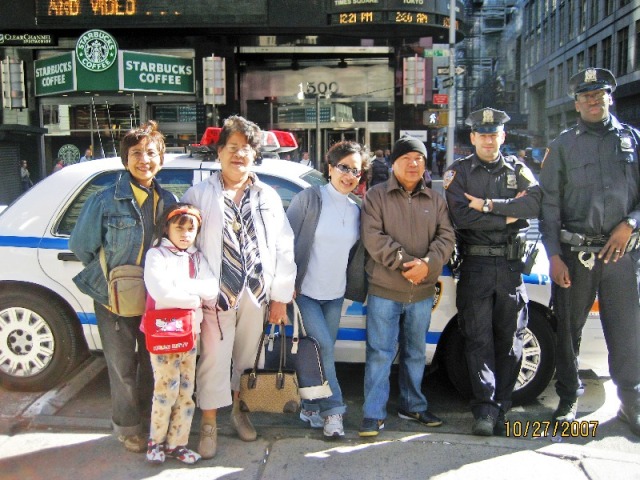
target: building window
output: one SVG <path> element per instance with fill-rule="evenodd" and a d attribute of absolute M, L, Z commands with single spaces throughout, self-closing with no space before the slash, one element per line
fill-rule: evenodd
<path fill-rule="evenodd" d="M 622 29 L 617 32 L 617 75 L 624 75 L 628 73 L 628 51 L 629 47 L 628 34 L 628 27 Z"/>
<path fill-rule="evenodd" d="M 547 101 L 549 101 L 555 98 L 555 75 L 554 70 L 553 68 L 549 70 L 549 73 L 547 87 Z"/>
<path fill-rule="evenodd" d="M 588 48 L 588 67 L 597 67 L 597 45 L 593 45 Z"/>
<path fill-rule="evenodd" d="M 573 12 L 574 8 L 574 0 L 568 0 L 567 3 L 567 38 L 573 38 L 574 34 Z"/>
<path fill-rule="evenodd" d="M 605 16 L 609 16 L 609 15 L 613 14 L 614 8 L 614 0 L 605 0 Z"/>
<path fill-rule="evenodd" d="M 585 69 L 585 55 L 584 51 L 582 51 L 577 54 L 576 58 L 577 66 L 576 64 L 577 70 L 577 71 L 581 71 Z"/>
<path fill-rule="evenodd" d="M 587 0 L 579 0 L 578 22 L 578 26 L 580 33 L 584 32 L 586 29 L 587 6 Z"/>
<path fill-rule="evenodd" d="M 556 98 L 560 97 L 563 95 L 561 93 L 564 87 L 564 77 L 563 66 L 564 65 L 560 64 L 557 67 L 557 81 Z"/>
<path fill-rule="evenodd" d="M 565 14 L 565 7 L 564 3 L 560 5 L 558 19 L 558 27 L 559 41 L 559 45 L 562 46 L 564 42 L 564 28 L 565 18 L 564 20 Z"/>
<path fill-rule="evenodd" d="M 573 68 L 574 66 L 573 58 L 571 58 L 567 60 L 566 65 L 566 70 L 567 78 L 570 79 L 574 74 L 575 73 Z"/>
<path fill-rule="evenodd" d="M 635 68 L 636 70 L 640 69 L 640 20 L 638 20 L 635 25 L 636 27 L 636 31 L 635 52 Z"/>
<path fill-rule="evenodd" d="M 629 4 L 631 0 L 620 0 L 620 7 L 623 7 Z"/>
<path fill-rule="evenodd" d="M 599 14 L 598 7 L 599 9 L 599 0 L 590 0 L 590 19 L 589 26 L 592 27 L 598 22 Z"/>
<path fill-rule="evenodd" d="M 611 36 L 604 38 L 602 44 L 602 67 L 606 69 L 612 70 L 612 40 Z"/>

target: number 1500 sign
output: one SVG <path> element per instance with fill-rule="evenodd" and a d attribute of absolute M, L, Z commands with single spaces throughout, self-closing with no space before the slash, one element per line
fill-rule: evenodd
<path fill-rule="evenodd" d="M 331 83 L 323 82 L 307 82 L 306 87 L 306 93 L 310 95 L 314 95 L 319 94 L 321 95 L 334 94 L 338 92 L 338 86 L 337 82 L 329 82 Z"/>

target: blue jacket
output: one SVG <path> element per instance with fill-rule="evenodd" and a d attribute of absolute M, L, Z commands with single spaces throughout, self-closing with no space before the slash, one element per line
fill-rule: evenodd
<path fill-rule="evenodd" d="M 108 305 L 107 282 L 99 260 L 100 247 L 104 247 L 108 271 L 120 265 L 138 265 L 146 252 L 141 252 L 143 239 L 143 229 L 141 209 L 134 196 L 131 184 L 132 179 L 129 173 L 125 171 L 114 184 L 101 190 L 90 196 L 84 204 L 69 240 L 69 247 L 85 267 L 73 280 L 78 289 L 103 305 Z M 171 193 L 159 187 L 157 191 L 160 197 L 156 210 L 156 221 L 165 207 L 176 203 L 176 197 Z"/>

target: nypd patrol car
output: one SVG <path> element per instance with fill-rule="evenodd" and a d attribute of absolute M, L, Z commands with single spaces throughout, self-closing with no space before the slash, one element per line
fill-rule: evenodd
<path fill-rule="evenodd" d="M 35 185 L 0 214 L 0 370 L 0 382 L 5 388 L 20 390 L 46 390 L 58 384 L 91 352 L 99 351 L 101 347 L 92 300 L 75 287 L 72 279 L 83 266 L 69 249 L 68 240 L 84 202 L 94 192 L 112 183 L 123 169 L 119 157 L 80 163 L 64 168 Z M 530 303 L 530 320 L 525 339 L 524 356 L 513 401 L 521 403 L 535 399 L 549 383 L 554 371 L 554 339 L 555 319 L 549 310 L 550 280 L 546 274 L 534 273 L 525 277 Z M 442 368 L 461 393 L 469 393 L 468 376 L 461 337 L 456 327 L 455 289 L 457 281 L 446 267 L 438 283 L 438 290 L 426 343 L 427 361 L 431 366 Z M 255 170 L 261 179 L 276 188 L 286 209 L 293 195 L 306 187 L 327 182 L 318 171 L 294 162 L 266 158 Z M 166 154 L 164 166 L 157 176 L 160 184 L 180 197 L 189 187 L 205 179 L 219 168 L 219 163 L 184 155 Z M 365 362 L 365 325 L 366 305 L 345 300 L 336 349 L 336 361 L 341 362 Z M 595 335 L 601 335 L 601 329 L 595 328 Z"/>

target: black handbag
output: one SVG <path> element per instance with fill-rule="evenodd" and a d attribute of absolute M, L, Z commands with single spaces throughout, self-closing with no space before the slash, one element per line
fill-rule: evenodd
<path fill-rule="evenodd" d="M 293 413 L 298 411 L 300 404 L 296 372 L 285 368 L 285 357 L 284 352 L 280 356 L 275 369 L 259 369 L 258 366 L 264 342 L 266 336 L 262 335 L 259 344 L 253 368 L 245 370 L 240 379 L 239 404 L 240 410 L 246 412 Z M 280 339 L 284 341 L 284 336 Z M 267 322 L 265 321 L 264 330 Z"/>
<path fill-rule="evenodd" d="M 278 368 L 281 355 L 282 345 L 286 349 L 285 362 L 286 368 L 292 368 L 296 371 L 300 396 L 303 400 L 311 400 L 330 397 L 333 393 L 325 376 L 319 345 L 316 339 L 306 335 L 299 308 L 294 300 L 292 317 L 293 331 L 293 336 L 286 336 L 282 326 L 276 332 L 276 326 L 272 325 L 269 333 L 265 335 L 265 342 L 264 369 L 271 369 Z"/>

